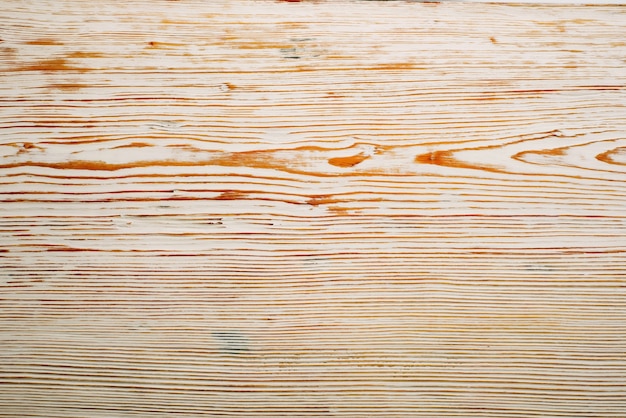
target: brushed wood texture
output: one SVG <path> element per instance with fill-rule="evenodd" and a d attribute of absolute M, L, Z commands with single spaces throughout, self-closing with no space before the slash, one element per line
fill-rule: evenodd
<path fill-rule="evenodd" d="M 169 417 L 626 417 L 626 8 L 615 6 L 559 6 L 397 2 L 143 1 L 5 1 L 0 2 L 0 417 L 92 418 Z"/>

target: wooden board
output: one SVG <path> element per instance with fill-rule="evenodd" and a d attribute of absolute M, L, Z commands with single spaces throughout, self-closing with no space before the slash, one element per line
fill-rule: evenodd
<path fill-rule="evenodd" d="M 0 345 L 0 417 L 386 417 L 625 417 L 626 413 L 626 8 L 617 6 L 559 6 L 397 2 L 143 1 L 3 1 L 0 5 Z"/>

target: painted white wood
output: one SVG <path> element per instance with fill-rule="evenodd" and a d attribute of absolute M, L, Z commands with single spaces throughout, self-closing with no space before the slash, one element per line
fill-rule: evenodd
<path fill-rule="evenodd" d="M 626 8 L 615 6 L 561 6 L 406 2 L 128 1 L 1 1 L 0 14 L 0 417 L 388 417 L 615 417 L 626 416 Z"/>

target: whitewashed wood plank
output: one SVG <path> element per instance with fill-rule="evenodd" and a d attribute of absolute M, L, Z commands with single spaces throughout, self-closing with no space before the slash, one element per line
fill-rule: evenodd
<path fill-rule="evenodd" d="M 0 6 L 0 269 L 2 282 L 0 320 L 0 417 L 161 417 L 165 416 L 300 417 L 623 417 L 626 411 L 626 291 L 626 181 L 625 8 L 618 6 L 566 6 L 403 2 L 137 1 L 124 3 L 63 1 L 4 1 Z"/>

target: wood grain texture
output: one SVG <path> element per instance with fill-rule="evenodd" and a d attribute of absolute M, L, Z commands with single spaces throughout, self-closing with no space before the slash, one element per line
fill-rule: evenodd
<path fill-rule="evenodd" d="M 0 417 L 404 417 L 623 417 L 626 411 L 626 8 L 617 6 L 559 6 L 392 2 L 148 1 L 5 1 L 0 2 L 0 384 Z"/>

